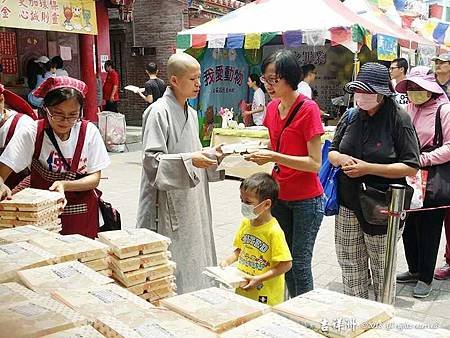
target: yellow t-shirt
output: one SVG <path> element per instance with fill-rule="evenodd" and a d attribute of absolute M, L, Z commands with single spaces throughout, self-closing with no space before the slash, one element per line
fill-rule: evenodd
<path fill-rule="evenodd" d="M 251 225 L 249 220 L 245 218 L 242 222 L 240 228 L 235 237 L 233 245 L 237 248 L 241 250 L 238 260 L 237 268 L 249 275 L 261 275 L 275 266 L 280 262 L 291 261 L 292 257 L 287 244 L 284 233 L 275 218 L 264 224 L 256 227 Z M 249 290 L 237 289 L 236 293 L 246 297 L 272 306 L 283 302 L 284 298 L 284 273 L 262 283 L 262 286 Z"/>

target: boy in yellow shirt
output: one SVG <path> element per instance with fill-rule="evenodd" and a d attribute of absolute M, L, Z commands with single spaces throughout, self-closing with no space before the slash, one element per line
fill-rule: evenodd
<path fill-rule="evenodd" d="M 236 293 L 249 298 L 273 306 L 284 301 L 284 274 L 292 268 L 292 258 L 283 231 L 271 213 L 271 209 L 278 196 L 278 185 L 271 176 L 265 173 L 257 173 L 244 180 L 240 185 L 241 209 L 244 218 L 234 240 L 235 251 L 218 265 L 224 267 L 237 261 L 237 268 L 246 274 L 247 283 L 236 290 Z"/>

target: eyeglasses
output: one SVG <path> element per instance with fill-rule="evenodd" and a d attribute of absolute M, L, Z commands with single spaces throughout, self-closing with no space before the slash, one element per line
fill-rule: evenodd
<path fill-rule="evenodd" d="M 79 121 L 80 119 L 81 114 L 80 114 L 77 116 L 71 116 L 67 117 L 62 115 L 55 115 L 51 114 L 47 107 L 46 110 L 46 111 L 51 120 L 57 122 L 63 122 L 67 121 L 69 123 L 73 124 Z"/>
<path fill-rule="evenodd" d="M 389 70 L 392 71 L 392 70 L 400 68 L 401 67 L 390 67 Z"/>
<path fill-rule="evenodd" d="M 275 78 L 267 79 L 263 76 L 261 76 L 260 79 L 260 81 L 264 84 L 274 85 L 278 83 L 281 79 L 282 78 Z"/>

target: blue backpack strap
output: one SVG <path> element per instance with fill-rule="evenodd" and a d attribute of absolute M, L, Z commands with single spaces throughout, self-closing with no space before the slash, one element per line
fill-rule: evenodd
<path fill-rule="evenodd" d="M 346 121 L 345 121 L 347 125 L 353 122 L 354 118 L 357 114 L 356 115 L 358 108 L 354 107 L 352 108 L 350 108 L 346 111 L 347 115 Z"/>

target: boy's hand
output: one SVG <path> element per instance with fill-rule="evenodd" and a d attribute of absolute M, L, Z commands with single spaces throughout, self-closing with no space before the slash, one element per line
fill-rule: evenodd
<path fill-rule="evenodd" d="M 228 266 L 228 262 L 227 264 L 226 260 L 223 260 L 219 262 L 218 266 L 222 268 L 224 268 Z"/>
<path fill-rule="evenodd" d="M 249 290 L 254 288 L 261 284 L 262 284 L 261 280 L 259 276 L 247 276 L 243 277 L 249 282 L 246 285 L 242 286 L 240 287 L 245 290 Z"/>

